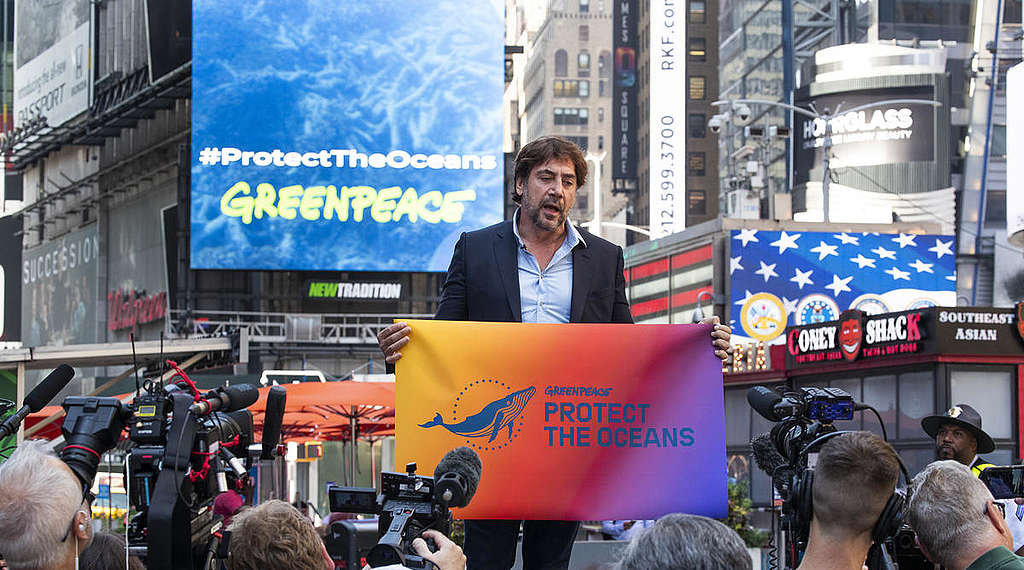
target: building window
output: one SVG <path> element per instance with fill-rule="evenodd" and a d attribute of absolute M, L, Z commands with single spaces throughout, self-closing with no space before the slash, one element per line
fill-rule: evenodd
<path fill-rule="evenodd" d="M 581 77 L 588 77 L 590 74 L 590 57 L 589 53 L 584 51 L 578 54 L 578 75 Z"/>
<path fill-rule="evenodd" d="M 588 125 L 589 111 L 587 108 L 570 108 L 554 107 L 554 125 Z"/>
<path fill-rule="evenodd" d="M 704 190 L 689 190 L 687 193 L 687 213 L 691 215 L 706 215 L 706 194 Z"/>
<path fill-rule="evenodd" d="M 611 64 L 610 59 L 611 56 L 609 51 L 603 51 L 599 54 L 598 67 L 599 77 L 604 78 L 608 78 L 610 75 Z"/>
<path fill-rule="evenodd" d="M 589 25 L 581 24 L 578 29 L 578 41 L 589 41 Z"/>
<path fill-rule="evenodd" d="M 704 100 L 706 96 L 706 78 L 702 76 L 689 76 L 689 87 L 688 91 L 690 100 Z"/>
<path fill-rule="evenodd" d="M 575 144 L 584 152 L 586 152 L 588 147 L 588 137 L 584 136 L 565 136 L 566 139 Z M 580 207 L 581 209 L 585 209 L 585 205 L 582 206 L 581 207 L 577 199 L 577 207 Z"/>
<path fill-rule="evenodd" d="M 992 125 L 990 152 L 990 156 L 995 157 L 1004 157 L 1006 154 L 1006 125 Z"/>
<path fill-rule="evenodd" d="M 703 152 L 689 152 L 687 166 L 688 175 L 693 176 L 704 176 L 706 172 L 705 164 L 706 160 L 706 154 Z"/>
<path fill-rule="evenodd" d="M 689 23 L 702 24 L 706 22 L 705 5 L 706 4 L 705 0 L 689 0 Z"/>
<path fill-rule="evenodd" d="M 554 82 L 554 97 L 589 97 L 589 80 L 555 80 Z"/>
<path fill-rule="evenodd" d="M 579 12 L 582 13 L 589 13 L 589 7 L 590 3 L 589 0 L 579 0 Z"/>
<path fill-rule="evenodd" d="M 604 149 L 604 139 L 603 135 L 599 135 L 598 138 L 598 149 L 599 151 Z"/>
<path fill-rule="evenodd" d="M 607 87 L 608 81 L 601 79 L 599 82 L 599 96 L 604 97 L 609 95 Z"/>
<path fill-rule="evenodd" d="M 604 120 L 605 115 L 605 111 L 603 107 L 599 107 L 598 110 L 598 118 L 599 122 L 603 122 Z"/>
<path fill-rule="evenodd" d="M 555 77 L 564 77 L 568 75 L 568 58 L 566 50 L 559 49 L 555 53 Z"/>
<path fill-rule="evenodd" d="M 699 37 L 692 37 L 688 39 L 688 59 L 691 61 L 699 61 L 701 62 L 706 61 L 706 42 L 705 38 Z"/>
<path fill-rule="evenodd" d="M 691 138 L 706 138 L 706 123 L 707 119 L 705 114 L 701 113 L 692 113 L 688 115 L 688 136 Z"/>

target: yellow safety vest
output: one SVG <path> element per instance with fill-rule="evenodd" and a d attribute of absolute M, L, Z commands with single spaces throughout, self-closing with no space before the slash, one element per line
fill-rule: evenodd
<path fill-rule="evenodd" d="M 972 472 L 976 477 L 980 477 L 981 473 L 988 468 L 993 467 L 993 464 L 985 463 L 980 463 L 970 468 Z"/>

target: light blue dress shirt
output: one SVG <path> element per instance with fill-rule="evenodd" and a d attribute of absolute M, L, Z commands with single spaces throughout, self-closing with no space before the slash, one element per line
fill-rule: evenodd
<path fill-rule="evenodd" d="M 537 260 L 533 254 L 528 251 L 518 231 L 517 222 L 520 212 L 517 208 L 513 221 L 513 230 L 518 244 L 517 253 L 522 322 L 527 323 L 568 323 L 570 318 L 573 267 L 572 250 L 579 244 L 587 245 L 571 222 L 566 221 L 567 232 L 563 243 L 554 255 L 545 269 L 541 271 Z"/>

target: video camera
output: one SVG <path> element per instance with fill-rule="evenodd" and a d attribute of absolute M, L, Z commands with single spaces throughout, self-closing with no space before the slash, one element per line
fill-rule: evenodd
<path fill-rule="evenodd" d="M 809 443 L 824 434 L 837 431 L 832 422 L 852 419 L 854 411 L 867 408 L 857 405 L 850 393 L 838 388 L 803 387 L 798 390 L 781 393 L 764 386 L 755 386 L 748 391 L 747 398 L 751 407 L 766 419 L 777 423 L 770 432 L 770 440 L 777 452 L 796 468 L 799 460 L 798 453 Z"/>
<path fill-rule="evenodd" d="M 267 418 L 262 446 L 252 445 L 253 431 L 252 415 L 246 408 L 257 401 L 259 394 L 254 385 L 242 384 L 218 388 L 203 395 L 179 368 L 180 382 L 166 385 L 146 380 L 143 391 L 128 405 L 113 397 L 67 397 L 62 404 L 67 414 L 61 429 L 66 441 L 60 456 L 84 486 L 91 486 L 102 454 L 117 445 L 125 428 L 129 430 L 128 468 L 129 498 L 137 513 L 128 524 L 128 543 L 130 554 L 144 558 L 149 569 L 180 569 L 205 568 L 211 565 L 218 542 L 217 532 L 222 524 L 211 508 L 216 495 L 244 482 L 256 457 L 272 458 L 280 436 L 280 418 L 272 421 L 271 414 L 283 415 L 285 390 L 275 386 L 268 395 Z"/>
<path fill-rule="evenodd" d="M 482 474 L 482 463 L 476 452 L 467 447 L 459 447 L 447 453 L 438 465 L 434 477 L 416 475 L 417 463 L 406 464 L 406 473 L 385 472 L 381 474 L 381 489 L 379 496 L 374 488 L 346 487 L 330 485 L 328 489 L 331 512 L 378 515 L 377 540 L 366 553 L 366 562 L 373 568 L 397 564 L 410 568 L 432 568 L 432 564 L 415 553 L 411 546 L 412 541 L 428 529 L 434 529 L 446 535 L 450 535 L 452 518 L 450 507 L 465 507 L 474 495 Z M 361 555 L 357 526 L 347 521 L 339 521 L 331 524 L 327 541 L 328 550 L 333 558 L 347 561 L 349 568 L 358 568 Z M 432 541 L 428 540 L 428 545 L 433 549 Z"/>

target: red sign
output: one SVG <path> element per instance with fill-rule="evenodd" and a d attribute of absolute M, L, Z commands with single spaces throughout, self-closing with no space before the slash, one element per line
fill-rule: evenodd
<path fill-rule="evenodd" d="M 108 314 L 107 322 L 109 330 L 113 331 L 135 327 L 139 325 L 153 322 L 163 319 L 167 312 L 167 298 L 166 291 L 147 296 L 144 291 L 142 292 L 116 290 L 108 294 Z"/>
<path fill-rule="evenodd" d="M 789 365 L 841 360 L 854 361 L 861 358 L 920 352 L 925 329 L 922 323 L 922 311 L 867 316 L 859 310 L 849 310 L 842 313 L 837 321 L 790 328 L 786 332 Z"/>

